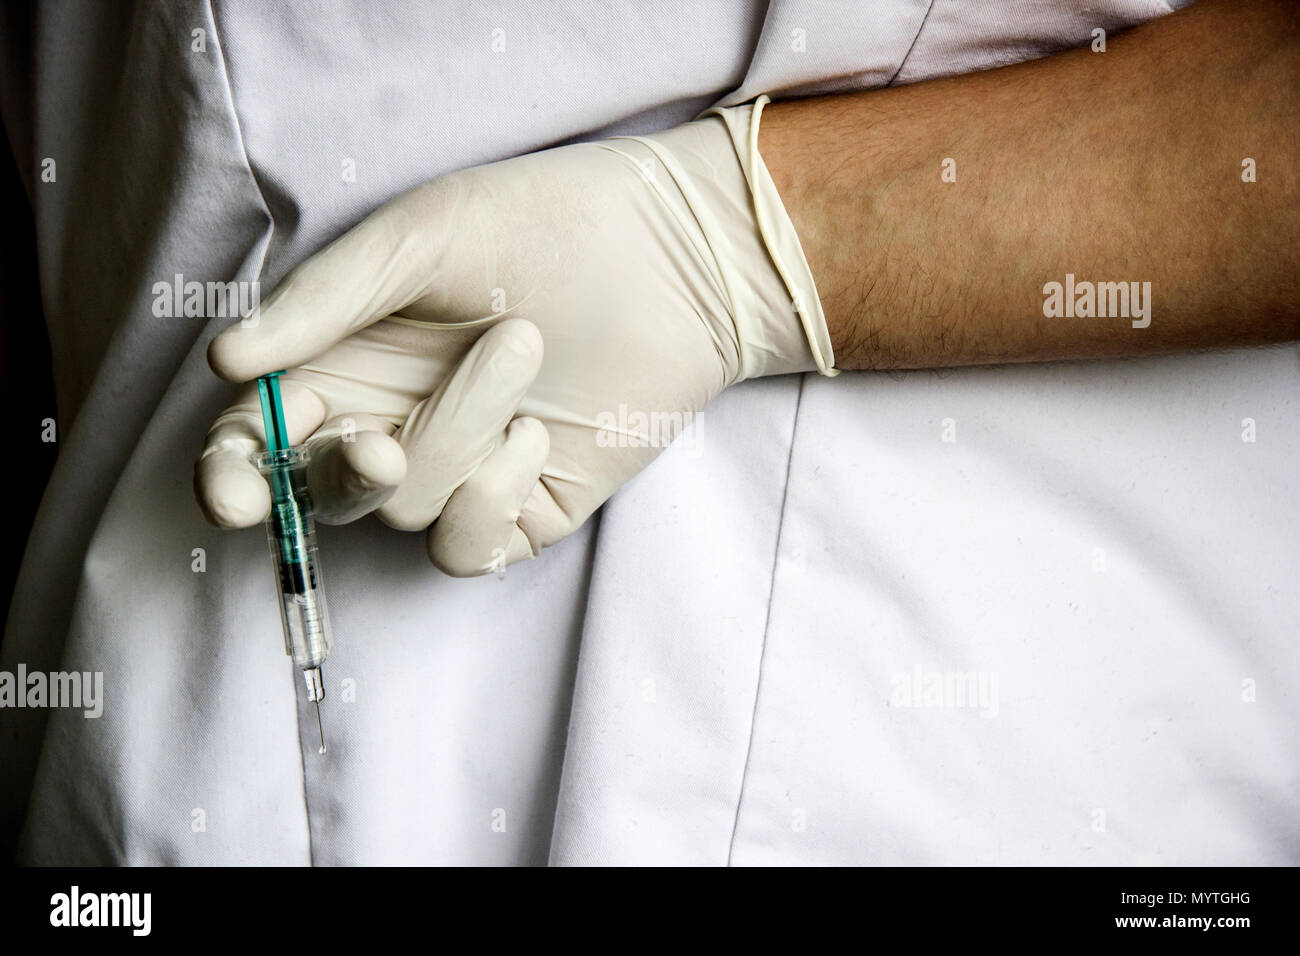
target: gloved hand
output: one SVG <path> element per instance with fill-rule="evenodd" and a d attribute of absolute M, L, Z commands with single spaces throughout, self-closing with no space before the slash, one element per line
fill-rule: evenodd
<path fill-rule="evenodd" d="M 453 576 L 480 574 L 536 554 L 576 529 L 723 388 L 749 377 L 820 369 L 833 375 L 829 336 L 808 265 L 756 146 L 762 98 L 754 105 L 717 111 L 664 133 L 563 147 L 445 175 L 395 199 L 291 272 L 257 311 L 212 340 L 209 363 L 222 378 L 246 382 L 279 368 L 291 442 L 312 445 L 309 481 L 319 520 L 340 524 L 373 511 L 394 529 L 427 530 L 433 564 Z M 269 487 L 247 458 L 265 445 L 255 383 L 213 425 L 195 475 L 196 495 L 208 519 L 224 528 L 261 523 L 270 508 Z"/>

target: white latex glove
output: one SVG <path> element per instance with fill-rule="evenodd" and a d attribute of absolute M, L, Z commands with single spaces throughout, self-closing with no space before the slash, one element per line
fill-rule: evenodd
<path fill-rule="evenodd" d="M 536 554 L 578 528 L 616 489 L 650 461 L 672 434 L 618 434 L 623 421 L 635 432 L 654 422 L 687 422 L 726 386 L 749 377 L 820 369 L 830 375 L 833 358 L 819 299 L 796 235 L 756 149 L 762 98 L 754 105 L 719 111 L 661 134 L 562 147 L 440 177 L 392 201 L 291 272 L 256 312 L 212 341 L 208 359 L 218 375 L 243 383 L 280 368 L 291 442 L 313 445 L 309 481 L 320 521 L 339 524 L 373 511 L 393 528 L 428 532 L 428 553 L 436 566 L 453 575 L 475 575 Z M 221 527 L 244 527 L 263 521 L 271 505 L 267 484 L 247 457 L 265 446 L 255 384 L 215 422 L 196 470 L 196 495 L 207 517 Z"/>

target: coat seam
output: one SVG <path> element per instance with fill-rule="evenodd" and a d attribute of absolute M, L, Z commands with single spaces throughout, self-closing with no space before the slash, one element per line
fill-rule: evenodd
<path fill-rule="evenodd" d="M 912 41 L 894 73 L 885 85 L 887 87 L 893 86 L 912 53 L 923 31 L 929 16 L 934 8 L 936 0 L 931 0 L 912 40 Z"/>
<path fill-rule="evenodd" d="M 776 579 L 786 519 L 786 513 L 799 416 L 807 374 L 800 376 L 790 434 L 784 485 L 781 502 L 769 584 L 768 606 L 759 650 L 758 673 L 756 679 L 746 752 L 728 847 L 726 866 L 732 866 L 736 840 L 754 746 L 754 739 L 758 708 L 761 696 L 764 670 L 775 595 Z"/>
<path fill-rule="evenodd" d="M 218 68 L 224 81 L 226 103 L 243 162 L 269 223 L 255 271 L 254 281 L 260 282 L 275 229 L 275 219 L 261 184 L 250 160 L 238 110 L 235 103 L 232 83 L 215 11 L 213 0 L 205 0 L 212 28 Z M 301 744 L 303 731 L 300 707 L 295 706 L 295 716 L 303 789 L 303 801 L 307 838 L 308 864 L 315 865 L 314 848 L 307 771 Z M 295 678 L 292 683 L 296 705 L 297 701 L 297 683 Z"/>

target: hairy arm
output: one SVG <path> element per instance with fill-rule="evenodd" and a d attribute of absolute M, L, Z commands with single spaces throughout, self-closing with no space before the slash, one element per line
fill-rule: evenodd
<path fill-rule="evenodd" d="M 1104 54 L 1085 48 L 1031 63 L 909 86 L 770 104 L 762 118 L 759 147 L 805 248 L 824 305 L 838 368 L 914 368 L 1112 356 L 1287 341 L 1300 336 L 1300 4 L 1283 0 L 1204 2 L 1109 40 Z M 1045 315 L 1048 282 L 1061 283 L 1064 298 L 1068 274 L 1081 283 L 1149 283 L 1149 325 L 1126 315 Z M 1242 181 L 1246 159 L 1254 160 L 1256 182 Z"/>

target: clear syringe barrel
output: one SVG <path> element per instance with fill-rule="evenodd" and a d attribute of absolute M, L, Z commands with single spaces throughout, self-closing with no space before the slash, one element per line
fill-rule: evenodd
<path fill-rule="evenodd" d="M 266 524 L 269 548 L 278 589 L 286 652 L 298 668 L 307 671 L 318 668 L 324 663 L 331 649 L 330 626 L 317 546 L 311 499 L 307 488 L 306 473 L 309 453 L 304 445 L 264 453 L 254 456 L 254 463 L 271 484 L 272 506 Z"/>

